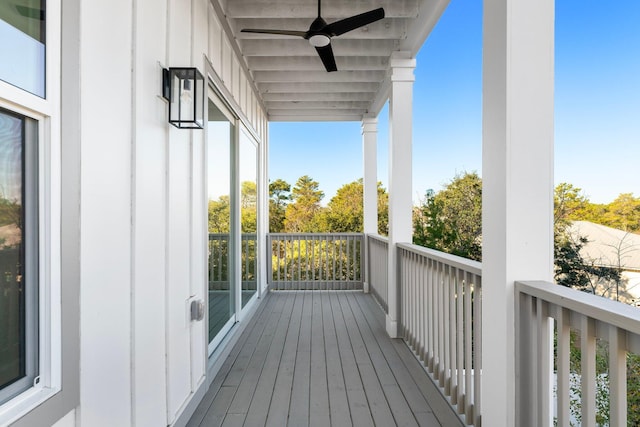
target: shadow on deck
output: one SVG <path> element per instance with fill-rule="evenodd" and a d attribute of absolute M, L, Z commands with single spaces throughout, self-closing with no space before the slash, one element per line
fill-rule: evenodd
<path fill-rule="evenodd" d="M 462 424 L 403 341 L 389 338 L 385 331 L 384 314 L 370 295 L 357 291 L 276 291 L 268 295 L 230 353 L 189 423 L 188 427 L 235 426 L 305 426 L 309 425 L 338 426 L 458 426 Z"/>

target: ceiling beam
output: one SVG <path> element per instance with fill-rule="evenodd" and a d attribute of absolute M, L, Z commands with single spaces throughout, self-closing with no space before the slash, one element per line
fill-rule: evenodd
<path fill-rule="evenodd" d="M 273 101 L 300 101 L 298 102 L 307 101 L 363 101 L 370 102 L 374 97 L 376 93 L 374 92 L 351 92 L 329 93 L 324 92 L 312 93 L 265 93 L 263 96 L 265 103 Z"/>
<path fill-rule="evenodd" d="M 386 75 L 386 71 L 341 71 L 329 73 L 324 70 L 316 71 L 256 71 L 253 73 L 255 81 L 260 83 L 271 82 L 280 82 L 284 83 L 293 82 L 301 82 L 313 84 L 322 83 L 365 82 L 381 82 Z"/>
<path fill-rule="evenodd" d="M 312 109 L 316 110 L 321 109 L 338 110 L 342 109 L 357 110 L 368 110 L 369 102 L 355 101 L 339 101 L 335 102 L 329 101 L 296 101 L 282 102 L 279 101 L 275 102 L 266 102 L 267 109 L 268 111 L 279 110 L 308 110 Z"/>
<path fill-rule="evenodd" d="M 302 3 L 298 0 L 277 1 L 269 0 L 232 0 L 227 3 L 225 12 L 229 18 L 315 18 L 317 14 L 317 2 L 308 2 Z M 419 10 L 418 0 L 407 0 L 403 1 L 391 0 L 382 0 L 374 1 L 365 4 L 361 1 L 325 1 L 322 5 L 322 16 L 326 21 L 341 19 L 362 13 L 380 7 L 385 8 L 385 17 L 396 18 L 417 18 Z"/>
<path fill-rule="evenodd" d="M 303 70 L 315 71 L 324 69 L 320 57 L 316 56 L 310 56 L 288 57 L 284 56 L 268 57 L 248 57 L 247 62 L 248 68 L 253 71 Z M 379 56 L 371 57 L 340 56 L 335 58 L 338 69 L 343 71 L 368 70 L 385 71 L 388 67 L 388 58 Z"/>
<path fill-rule="evenodd" d="M 366 113 L 366 110 L 354 110 L 346 109 L 344 110 L 272 110 L 268 111 L 269 121 L 351 121 L 360 121 Z"/>
<path fill-rule="evenodd" d="M 304 93 L 332 93 L 355 92 L 368 92 L 377 91 L 380 85 L 379 83 L 371 82 L 330 83 L 326 82 L 312 84 L 306 83 L 282 83 L 274 82 L 272 83 L 258 83 L 259 90 L 263 93 L 289 93 L 293 91 Z"/>
<path fill-rule="evenodd" d="M 250 40 L 247 39 L 239 41 L 244 57 L 259 56 L 265 56 L 269 57 L 278 56 L 317 56 L 316 50 L 305 39 L 273 39 L 269 40 L 263 39 Z M 355 40 L 335 38 L 331 44 L 335 56 L 383 56 L 388 58 L 397 45 L 397 41 L 391 40 Z"/>

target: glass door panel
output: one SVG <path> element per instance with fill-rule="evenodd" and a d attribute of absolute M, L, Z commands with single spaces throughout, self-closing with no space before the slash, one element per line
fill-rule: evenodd
<path fill-rule="evenodd" d="M 257 230 L 258 199 L 257 194 L 257 174 L 258 166 L 257 147 L 252 138 L 243 131 L 240 132 L 239 151 L 240 204 L 241 224 L 241 252 L 242 308 L 256 294 L 257 286 L 258 259 Z"/>
<path fill-rule="evenodd" d="M 232 231 L 231 199 L 232 191 L 232 152 L 235 129 L 232 121 L 222 109 L 209 99 L 208 106 L 207 176 L 208 180 L 208 277 L 209 321 L 209 354 L 211 354 L 235 321 L 236 305 L 236 287 L 233 282 L 233 254 L 231 241 Z"/>

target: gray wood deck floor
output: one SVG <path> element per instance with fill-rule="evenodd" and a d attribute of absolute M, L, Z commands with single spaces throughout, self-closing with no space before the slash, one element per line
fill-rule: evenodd
<path fill-rule="evenodd" d="M 389 339 L 385 331 L 383 312 L 370 295 L 359 292 L 306 291 L 290 292 L 270 292 L 234 347 L 187 426 L 279 426 L 462 426 L 460 422 L 444 400 L 411 352 L 402 341 Z"/>

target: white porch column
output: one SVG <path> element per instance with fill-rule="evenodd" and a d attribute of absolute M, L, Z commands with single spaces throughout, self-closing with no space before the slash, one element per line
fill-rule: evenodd
<path fill-rule="evenodd" d="M 364 214 L 363 222 L 364 233 L 377 233 L 378 230 L 377 199 L 377 118 L 363 118 L 362 123 L 363 147 L 363 206 Z"/>
<path fill-rule="evenodd" d="M 396 244 L 411 242 L 412 238 L 412 105 L 413 83 L 415 79 L 413 72 L 416 65 L 416 60 L 411 58 L 407 52 L 393 52 L 390 63 L 391 71 L 391 84 L 389 108 L 389 126 L 390 130 L 389 145 L 389 239 L 388 280 L 388 312 L 386 320 L 386 328 L 390 337 L 394 338 L 398 337 L 398 306 L 397 259 Z"/>
<path fill-rule="evenodd" d="M 482 331 L 482 424 L 494 427 L 525 425 L 516 419 L 516 350 L 514 294 L 514 280 L 553 280 L 553 162 L 554 0 L 542 0 L 531 2 L 516 0 L 484 0 L 483 79 L 483 260 Z"/>
<path fill-rule="evenodd" d="M 377 118 L 364 117 L 362 121 L 363 149 L 363 230 L 365 234 L 377 234 L 378 230 L 377 195 Z M 363 292 L 369 293 L 369 271 L 368 256 L 365 256 L 365 279 L 363 285 Z M 364 252 L 367 253 L 366 247 Z"/>

